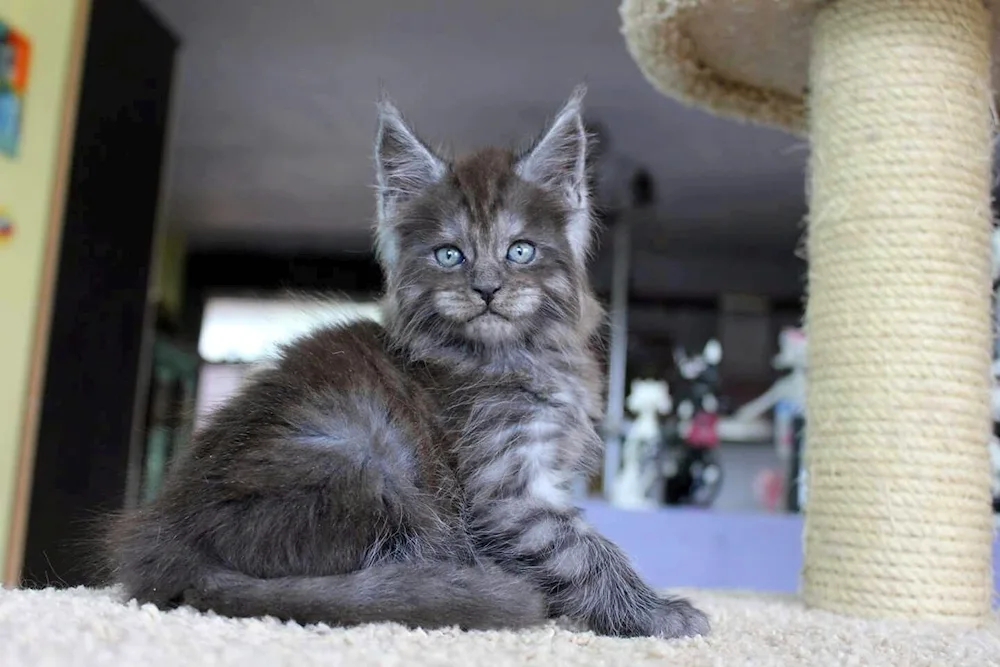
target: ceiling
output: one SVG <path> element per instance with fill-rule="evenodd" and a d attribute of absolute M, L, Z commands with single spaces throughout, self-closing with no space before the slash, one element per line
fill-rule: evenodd
<path fill-rule="evenodd" d="M 489 2 L 462 0 L 146 0 L 182 40 L 165 212 L 170 224 L 186 230 L 197 246 L 365 250 L 373 209 L 371 147 L 375 126 L 375 101 L 381 81 L 424 138 L 463 151 L 488 143 L 516 141 L 537 132 L 580 80 L 588 83 L 587 113 L 609 129 L 610 149 L 647 166 L 655 179 L 659 203 L 638 224 L 633 239 L 647 249 L 681 254 L 738 248 L 763 253 L 786 252 L 794 245 L 804 211 L 803 174 L 806 150 L 799 140 L 773 130 L 741 125 L 684 107 L 659 95 L 644 79 L 626 52 L 615 0 L 509 0 Z"/>

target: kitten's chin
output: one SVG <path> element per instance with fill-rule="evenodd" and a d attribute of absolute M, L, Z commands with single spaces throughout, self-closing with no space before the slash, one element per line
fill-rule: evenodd
<path fill-rule="evenodd" d="M 518 329 L 512 321 L 494 313 L 485 313 L 465 323 L 465 334 L 469 339 L 489 345 L 499 345 L 516 339 L 518 335 Z"/>

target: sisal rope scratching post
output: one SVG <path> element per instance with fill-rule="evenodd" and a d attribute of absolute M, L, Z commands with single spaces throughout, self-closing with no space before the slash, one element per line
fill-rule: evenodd
<path fill-rule="evenodd" d="M 984 618 L 990 611 L 992 519 L 988 481 L 990 307 L 991 147 L 989 16 L 980 0 L 836 0 L 820 11 L 814 27 L 809 114 L 812 148 L 808 247 L 810 288 L 806 313 L 810 372 L 807 403 L 809 496 L 805 522 L 804 598 L 809 605 L 855 615 L 968 620 Z"/>
<path fill-rule="evenodd" d="M 664 94 L 717 113 L 809 134 L 812 144 L 809 183 L 809 298 L 805 316 L 810 345 L 806 456 L 809 488 L 805 512 L 803 597 L 810 606 L 851 615 L 974 623 L 989 616 L 992 589 L 991 552 L 993 535 L 988 456 L 991 340 L 990 259 L 992 139 L 990 57 L 993 24 L 983 0 L 624 0 L 621 10 L 627 46 L 643 73 Z"/>

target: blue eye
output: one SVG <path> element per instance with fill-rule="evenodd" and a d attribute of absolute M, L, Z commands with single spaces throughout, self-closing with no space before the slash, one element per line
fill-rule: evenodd
<path fill-rule="evenodd" d="M 456 246 L 443 246 L 435 250 L 435 259 L 442 267 L 451 268 L 462 263 L 465 258 L 461 251 Z"/>
<path fill-rule="evenodd" d="M 534 245 L 526 241 L 517 241 L 510 246 L 507 252 L 507 259 L 515 263 L 524 264 L 530 263 L 535 257 L 536 253 L 536 249 Z"/>

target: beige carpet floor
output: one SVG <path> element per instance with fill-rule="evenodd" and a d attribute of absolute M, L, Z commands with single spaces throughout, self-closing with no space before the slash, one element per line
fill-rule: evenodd
<path fill-rule="evenodd" d="M 687 593 L 713 617 L 715 631 L 711 637 L 677 641 L 612 639 L 572 631 L 555 623 L 527 632 L 411 631 L 391 624 L 345 629 L 279 623 L 273 620 L 232 620 L 181 609 L 165 613 L 152 608 L 122 603 L 111 590 L 0 590 L 0 667 L 111 666 L 118 667 L 285 666 L 293 667 L 386 665 L 404 667 L 456 665 L 567 667 L 578 665 L 641 667 L 715 666 L 722 667 L 788 665 L 828 666 L 883 665 L 953 667 L 987 667 L 1000 664 L 1000 616 L 984 627 L 973 629 L 912 623 L 862 621 L 804 609 L 797 601 L 784 597 L 696 591 Z"/>

